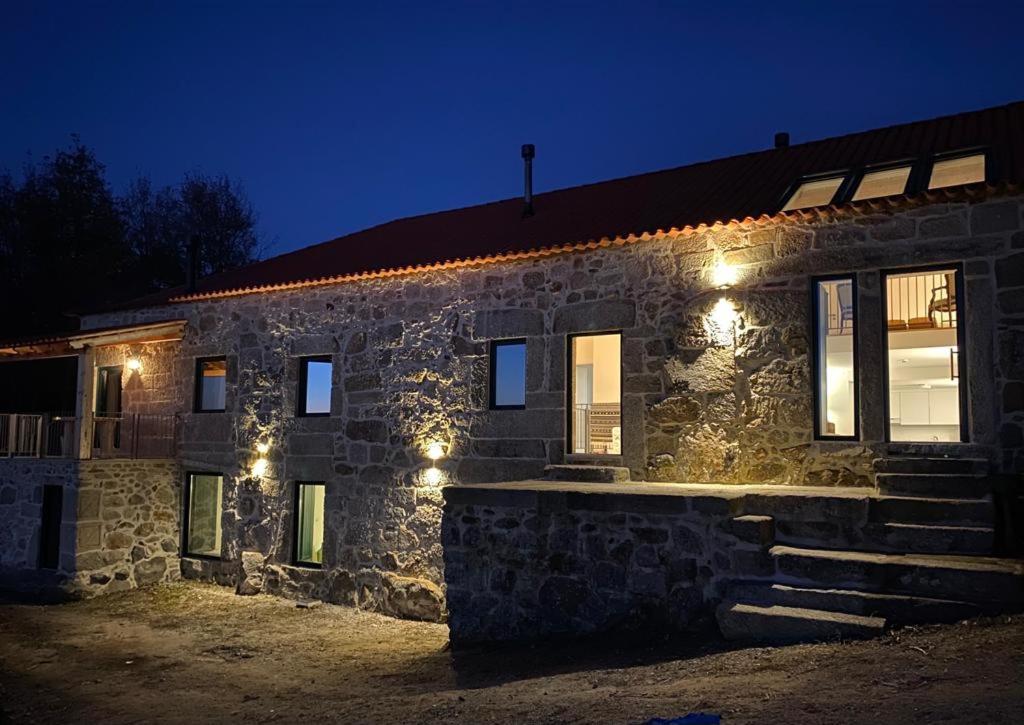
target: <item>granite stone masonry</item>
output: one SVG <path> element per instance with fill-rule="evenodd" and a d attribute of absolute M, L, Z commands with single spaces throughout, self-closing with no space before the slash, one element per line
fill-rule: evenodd
<path fill-rule="evenodd" d="M 243 550 L 262 553 L 266 590 L 343 601 L 392 613 L 409 608 L 395 581 L 429 593 L 430 606 L 415 611 L 442 611 L 441 488 L 426 481 L 425 447 L 433 440 L 446 444 L 442 484 L 531 479 L 566 458 L 566 334 L 613 329 L 622 332 L 622 456 L 634 480 L 833 486 L 873 486 L 872 460 L 886 452 L 881 269 L 962 263 L 965 275 L 967 425 L 971 441 L 998 473 L 1024 468 L 1024 242 L 1019 195 L 984 201 L 871 207 L 711 227 L 526 260 L 157 306 L 85 317 L 87 328 L 185 318 L 185 337 L 169 354 L 146 363 L 143 375 L 161 375 L 160 409 L 181 413 L 183 438 L 177 455 L 182 471 L 217 471 L 224 474 L 224 544 L 220 560 L 183 562 L 183 574 L 236 584 Z M 812 424 L 810 276 L 855 273 L 859 299 L 860 441 L 815 441 Z M 323 568 L 314 571 L 294 566 L 292 509 L 298 480 L 327 483 Z M 488 342 L 509 337 L 526 339 L 526 405 L 524 410 L 488 410 Z M 295 415 L 300 357 L 325 354 L 334 362 L 331 416 L 310 418 Z M 227 401 L 224 413 L 191 413 L 196 358 L 214 355 L 227 357 Z M 713 285 L 714 268 L 723 261 L 734 266 L 739 280 L 726 291 Z M 266 476 L 251 476 L 257 442 L 270 443 Z M 724 296 L 735 312 L 724 324 L 714 312 Z"/>

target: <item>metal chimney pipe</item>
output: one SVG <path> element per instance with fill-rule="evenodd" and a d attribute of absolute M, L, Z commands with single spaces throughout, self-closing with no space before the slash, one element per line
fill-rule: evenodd
<path fill-rule="evenodd" d="M 777 132 L 774 137 L 774 146 L 776 149 L 789 147 L 790 143 L 790 136 L 788 132 Z"/>
<path fill-rule="evenodd" d="M 532 164 L 535 153 L 535 148 L 533 144 L 523 144 L 521 150 L 521 154 L 524 161 L 524 199 L 523 218 L 534 215 L 532 180 Z"/>

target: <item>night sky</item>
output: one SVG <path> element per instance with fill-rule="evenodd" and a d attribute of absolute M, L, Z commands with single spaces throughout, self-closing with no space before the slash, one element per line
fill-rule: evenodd
<path fill-rule="evenodd" d="M 775 131 L 789 130 L 794 142 L 1024 99 L 1020 38 L 1024 3 L 892 3 L 702 5 L 625 3 L 387 5 L 226 3 L 205 7 L 184 3 L 4 3 L 0 5 L 0 166 L 14 171 L 67 143 L 74 132 L 105 161 L 115 192 L 140 173 L 160 184 L 177 182 L 186 171 L 223 172 L 242 181 L 260 215 L 259 231 L 272 255 L 398 217 L 514 196 L 521 192 L 521 143 L 537 144 L 536 185 L 542 191 L 768 147 Z"/>

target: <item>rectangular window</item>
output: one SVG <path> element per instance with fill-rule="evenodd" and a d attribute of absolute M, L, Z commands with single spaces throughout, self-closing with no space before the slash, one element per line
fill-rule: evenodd
<path fill-rule="evenodd" d="M 601 455 L 621 455 L 622 446 L 621 397 L 621 333 L 576 335 L 569 337 L 569 378 L 571 393 L 571 406 L 569 422 L 571 451 L 576 454 Z"/>
<path fill-rule="evenodd" d="M 39 544 L 39 567 L 46 569 L 58 569 L 60 557 L 60 542 L 63 502 L 63 486 L 48 484 L 43 486 L 43 495 Z"/>
<path fill-rule="evenodd" d="M 490 352 L 490 409 L 520 409 L 525 407 L 526 385 L 526 340 L 505 340 L 492 342 Z"/>
<path fill-rule="evenodd" d="M 818 438 L 856 438 L 858 434 L 858 399 L 856 355 L 856 305 L 855 278 L 851 277 L 821 279 L 813 281 L 813 313 L 815 344 L 814 366 L 816 378 L 814 386 L 816 408 L 815 433 Z"/>
<path fill-rule="evenodd" d="M 853 201 L 897 195 L 905 192 L 911 169 L 910 165 L 892 168 L 866 172 L 863 176 L 852 199 Z"/>
<path fill-rule="evenodd" d="M 326 416 L 330 414 L 331 406 L 332 380 L 332 360 L 330 356 L 305 357 L 300 360 L 298 401 L 299 403 L 298 416 Z"/>
<path fill-rule="evenodd" d="M 221 412 L 225 410 L 226 400 L 226 373 L 227 367 L 226 358 L 222 357 L 197 359 L 196 370 L 195 412 Z"/>
<path fill-rule="evenodd" d="M 933 164 L 928 189 L 934 189 L 966 184 L 980 182 L 985 180 L 985 154 L 975 154 L 968 156 L 940 160 L 936 160 Z"/>
<path fill-rule="evenodd" d="M 186 555 L 215 558 L 221 555 L 222 534 L 223 476 L 215 473 L 189 473 L 186 495 L 186 536 L 183 548 Z"/>
<path fill-rule="evenodd" d="M 782 211 L 788 211 L 826 205 L 832 202 L 844 179 L 843 175 L 829 178 L 802 182 L 789 198 Z"/>
<path fill-rule="evenodd" d="M 295 563 L 320 567 L 323 563 L 325 484 L 321 483 L 297 483 L 295 540 Z"/>

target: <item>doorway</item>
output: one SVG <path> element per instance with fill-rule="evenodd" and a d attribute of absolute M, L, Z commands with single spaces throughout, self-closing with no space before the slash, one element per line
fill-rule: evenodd
<path fill-rule="evenodd" d="M 569 453 L 584 455 L 622 455 L 621 398 L 621 333 L 594 333 L 569 336 L 569 375 L 570 387 L 569 436 Z"/>
<path fill-rule="evenodd" d="M 962 273 L 957 265 L 902 272 L 884 273 L 886 324 L 886 383 L 888 399 L 887 440 L 901 442 L 966 442 L 964 339 L 963 329 L 964 307 Z"/>
<path fill-rule="evenodd" d="M 108 454 L 121 447 L 122 395 L 122 366 L 110 366 L 97 368 L 93 447 Z"/>

